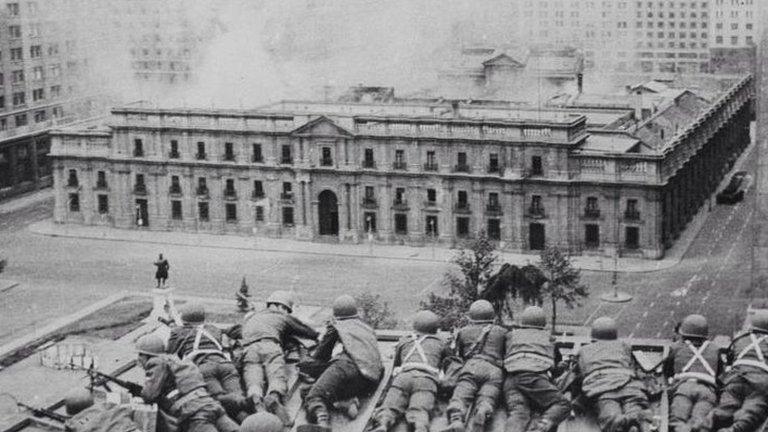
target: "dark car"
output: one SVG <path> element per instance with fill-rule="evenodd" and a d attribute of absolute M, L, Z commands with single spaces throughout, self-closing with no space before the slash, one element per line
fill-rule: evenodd
<path fill-rule="evenodd" d="M 737 171 L 732 177 L 728 185 L 720 192 L 716 196 L 717 203 L 725 203 L 732 204 L 742 200 L 744 196 L 744 188 L 743 188 L 747 173 L 744 171 Z"/>

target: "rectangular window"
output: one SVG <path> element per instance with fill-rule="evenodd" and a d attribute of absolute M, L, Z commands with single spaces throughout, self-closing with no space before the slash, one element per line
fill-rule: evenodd
<path fill-rule="evenodd" d="M 372 148 L 366 148 L 364 151 L 364 156 L 363 167 L 366 168 L 374 168 L 375 166 L 374 153 Z"/>
<path fill-rule="evenodd" d="M 38 101 L 44 99 L 44 90 L 43 88 L 39 88 L 37 89 L 33 89 L 33 101 Z"/>
<path fill-rule="evenodd" d="M 12 72 L 12 83 L 17 84 L 15 83 L 20 83 L 24 82 L 25 78 L 24 77 L 24 71 L 22 70 L 15 70 L 13 71 Z"/>
<path fill-rule="evenodd" d="M 13 105 L 16 106 L 25 104 L 25 93 L 23 92 L 16 92 L 14 93 L 13 94 Z"/>
<path fill-rule="evenodd" d="M 628 199 L 626 203 L 625 216 L 626 219 L 639 219 L 639 212 L 637 204 L 638 204 L 638 199 Z"/>
<path fill-rule="evenodd" d="M 639 249 L 639 227 L 625 227 L 625 247 L 628 249 Z"/>
<path fill-rule="evenodd" d="M 364 215 L 365 231 L 368 233 L 375 233 L 376 231 L 376 213 L 374 212 L 365 212 Z"/>
<path fill-rule="evenodd" d="M 103 194 L 99 194 L 97 200 L 98 198 L 98 210 L 99 214 L 108 214 L 109 212 L 109 206 L 108 195 Z"/>
<path fill-rule="evenodd" d="M 292 164 L 293 160 L 292 159 L 291 145 L 282 145 L 281 150 L 281 163 L 284 164 Z"/>
<path fill-rule="evenodd" d="M 253 198 L 258 199 L 262 199 L 265 195 L 262 181 L 258 180 L 254 180 L 254 183 Z"/>
<path fill-rule="evenodd" d="M 178 200 L 172 200 L 171 203 L 171 215 L 172 219 L 177 220 L 181 220 L 182 218 L 182 201 Z"/>
<path fill-rule="evenodd" d="M 201 160 L 205 160 L 206 158 L 205 143 L 203 142 L 197 142 L 197 148 L 196 159 Z"/>
<path fill-rule="evenodd" d="M 460 238 L 464 238 L 469 236 L 469 218 L 465 217 L 456 217 L 456 235 Z"/>
<path fill-rule="evenodd" d="M 467 192 L 462 190 L 459 190 L 457 196 L 457 204 L 459 208 L 466 208 L 468 207 Z"/>
<path fill-rule="evenodd" d="M 376 203 L 375 197 L 374 192 L 375 194 L 375 190 L 373 186 L 365 186 L 364 195 L 364 204 L 368 204 L 371 205 Z"/>
<path fill-rule="evenodd" d="M 405 161 L 404 150 L 398 149 L 399 150 L 395 150 L 395 159 L 393 165 L 393 169 L 397 169 L 399 170 L 406 169 L 406 163 Z"/>
<path fill-rule="evenodd" d="M 261 144 L 257 144 L 255 143 L 253 144 L 252 145 L 252 161 L 258 163 L 264 162 L 263 161 L 263 157 Z"/>
<path fill-rule="evenodd" d="M 80 210 L 79 194 L 75 193 L 70 193 L 69 196 L 68 200 L 69 204 L 69 210 L 72 212 L 79 212 Z"/>
<path fill-rule="evenodd" d="M 11 61 L 23 60 L 23 53 L 22 48 L 12 48 L 10 50 Z"/>
<path fill-rule="evenodd" d="M 532 156 L 531 163 L 531 175 L 542 175 L 543 173 L 542 159 L 541 156 Z"/>
<path fill-rule="evenodd" d="M 225 147 L 224 160 L 227 161 L 233 161 L 235 160 L 235 156 L 233 147 L 233 143 L 227 142 L 225 143 Z"/>
<path fill-rule="evenodd" d="M 176 140 L 171 140 L 170 143 L 170 150 L 169 157 L 173 159 L 178 159 L 180 156 L 178 148 L 178 141 Z"/>
<path fill-rule="evenodd" d="M 196 191 L 197 195 L 208 195 L 208 191 L 206 178 L 202 177 L 198 177 L 198 186 Z"/>
<path fill-rule="evenodd" d="M 234 179 L 226 179 L 225 184 L 225 189 L 224 193 L 225 197 L 227 197 L 232 198 L 236 196 L 236 192 L 235 188 Z"/>
<path fill-rule="evenodd" d="M 43 67 L 41 66 L 35 66 L 33 69 L 33 79 L 36 80 L 42 80 L 43 78 Z M 55 86 L 51 86 L 51 93 L 52 97 L 58 97 L 60 93 L 60 87 L 61 86 L 57 85 Z"/>
<path fill-rule="evenodd" d="M 4 109 L 5 107 L 5 96 L 1 95 L 0 96 L 0 109 Z"/>
<path fill-rule="evenodd" d="M 34 112 L 34 119 L 36 123 L 44 122 L 47 118 L 46 111 L 44 110 L 39 110 Z"/>
<path fill-rule="evenodd" d="M 169 192 L 172 194 L 181 194 L 182 192 L 180 184 L 180 180 L 179 176 L 175 175 L 174 174 L 171 178 L 171 183 Z"/>
<path fill-rule="evenodd" d="M 18 25 L 10 25 L 8 26 L 9 36 L 11 38 L 20 38 L 21 36 L 21 27 Z"/>
<path fill-rule="evenodd" d="M 590 248 L 594 248 L 599 247 L 600 240 L 599 235 L 599 225 L 595 224 L 586 224 L 585 227 L 585 243 L 586 247 Z"/>
<path fill-rule="evenodd" d="M 489 163 L 488 172 L 491 173 L 497 173 L 500 171 L 499 162 L 499 157 L 497 153 L 491 153 L 489 157 Z"/>
<path fill-rule="evenodd" d="M 134 140 L 134 149 L 133 153 L 134 157 L 140 157 L 144 155 L 143 144 L 143 140 L 138 138 Z"/>
<path fill-rule="evenodd" d="M 500 219 L 488 219 L 487 224 L 487 235 L 489 239 L 494 240 L 500 240 L 501 235 L 500 224 Z"/>
<path fill-rule="evenodd" d="M 107 188 L 106 174 L 105 171 L 97 171 L 97 176 L 96 187 L 99 188 L 103 189 Z"/>
<path fill-rule="evenodd" d="M 436 237 L 439 235 L 438 217 L 434 215 L 426 216 L 425 225 L 425 229 L 426 229 L 425 233 L 429 236 Z"/>
<path fill-rule="evenodd" d="M 207 202 L 199 202 L 198 205 L 198 217 L 200 221 L 208 221 L 209 219 L 209 203 Z"/>
<path fill-rule="evenodd" d="M 469 168 L 467 164 L 467 156 L 465 152 L 459 152 L 457 155 L 457 162 L 456 171 L 459 172 L 469 172 Z"/>
<path fill-rule="evenodd" d="M 145 178 L 143 174 L 136 174 L 135 181 L 135 192 L 139 192 L 141 193 L 146 192 Z"/>
<path fill-rule="evenodd" d="M 408 234 L 407 214 L 403 213 L 396 213 L 394 217 L 395 225 L 395 234 Z"/>
<path fill-rule="evenodd" d="M 263 222 L 264 220 L 264 207 L 262 206 L 256 206 L 255 209 L 255 218 L 256 222 Z"/>
<path fill-rule="evenodd" d="M 77 187 L 79 183 L 78 181 L 77 172 L 75 169 L 70 169 L 68 172 L 68 181 L 67 186 L 72 187 Z"/>
<path fill-rule="evenodd" d="M 14 16 L 18 16 L 19 14 L 19 3 L 8 3 L 7 6 L 9 15 Z"/>
<path fill-rule="evenodd" d="M 542 202 L 542 197 L 538 195 L 533 195 L 531 199 L 531 205 L 529 211 L 530 214 L 536 216 L 544 216 L 544 208 Z"/>
<path fill-rule="evenodd" d="M 24 126 L 28 124 L 27 114 L 20 114 L 15 116 L 15 123 L 17 127 Z"/>
<path fill-rule="evenodd" d="M 436 189 L 427 189 L 427 201 L 431 203 L 437 202 L 436 201 Z"/>
<path fill-rule="evenodd" d="M 405 193 L 405 188 L 396 188 L 395 193 L 394 205 L 404 205 L 406 204 Z"/>
<path fill-rule="evenodd" d="M 331 154 L 331 148 L 329 147 L 322 147 L 321 152 L 321 161 L 320 161 L 322 166 L 332 166 L 333 162 Z"/>
<path fill-rule="evenodd" d="M 42 55 L 42 47 L 39 45 L 32 45 L 34 46 L 30 46 L 30 57 L 33 58 L 41 57 Z"/>
<path fill-rule="evenodd" d="M 438 167 L 437 168 L 437 163 L 435 155 L 435 151 L 427 151 L 426 154 L 426 162 L 424 168 L 427 171 L 437 171 Z"/>
<path fill-rule="evenodd" d="M 283 182 L 283 193 L 291 193 L 292 191 L 292 183 L 290 182 Z"/>
<path fill-rule="evenodd" d="M 293 226 L 294 224 L 294 211 L 293 207 L 283 207 L 282 209 L 283 221 L 283 226 Z"/>
<path fill-rule="evenodd" d="M 497 210 L 500 208 L 499 201 L 499 197 L 498 193 L 494 192 L 490 192 L 488 195 L 488 209 L 491 210 Z"/>
<path fill-rule="evenodd" d="M 237 221 L 237 207 L 235 203 L 226 203 L 225 206 L 225 211 L 226 221 L 229 222 L 233 222 Z"/>

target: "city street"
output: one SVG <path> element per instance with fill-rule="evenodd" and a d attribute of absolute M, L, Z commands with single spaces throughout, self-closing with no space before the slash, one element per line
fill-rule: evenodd
<path fill-rule="evenodd" d="M 52 198 L 0 215 L 0 250 L 9 260 L 9 265 L 2 277 L 20 282 L 19 286 L 0 294 L 0 343 L 6 342 L 59 316 L 65 315 L 119 291 L 147 291 L 154 286 L 154 268 L 152 263 L 160 252 L 170 260 L 170 284 L 186 294 L 231 298 L 244 276 L 257 298 L 277 288 L 295 290 L 303 303 L 326 305 L 338 294 L 367 291 L 379 294 L 394 307 L 401 319 L 416 309 L 425 292 L 439 288 L 445 264 L 429 261 L 241 250 L 183 246 L 159 246 L 154 244 L 44 236 L 31 233 L 26 228 L 30 223 L 51 218 Z M 558 311 L 563 321 L 572 324 L 589 324 L 596 316 L 611 315 L 618 319 L 624 335 L 639 337 L 668 337 L 679 320 L 689 313 L 698 312 L 712 317 L 710 324 L 713 333 L 729 334 L 741 325 L 749 299 L 752 204 L 754 193 L 751 187 L 743 202 L 733 205 L 714 205 L 701 231 L 680 263 L 672 268 L 655 272 L 618 274 L 619 289 L 634 295 L 634 300 L 624 304 L 610 304 L 599 301 L 599 294 L 611 290 L 611 272 L 584 272 L 584 279 L 593 294 L 582 308 Z M 754 173 L 755 159 L 749 158 L 744 170 Z M 611 268 L 612 260 L 605 258 L 605 268 Z"/>

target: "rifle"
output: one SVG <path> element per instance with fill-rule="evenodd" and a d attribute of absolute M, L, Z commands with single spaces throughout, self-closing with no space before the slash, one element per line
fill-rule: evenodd
<path fill-rule="evenodd" d="M 93 361 L 92 360 L 90 365 L 87 369 L 73 364 L 69 365 L 74 369 L 78 369 L 85 370 L 89 376 L 90 380 L 90 389 L 100 386 L 102 386 L 108 391 L 112 391 L 107 383 L 111 382 L 127 390 L 133 397 L 140 397 L 143 389 L 142 385 L 120 379 L 116 377 L 95 369 Z"/>
<path fill-rule="evenodd" d="M 31 411 L 35 416 L 44 417 L 63 423 L 67 421 L 70 417 L 66 415 L 57 413 L 51 410 L 41 407 L 39 408 L 28 405 L 21 402 L 15 401 L 16 405 L 27 410 Z"/>

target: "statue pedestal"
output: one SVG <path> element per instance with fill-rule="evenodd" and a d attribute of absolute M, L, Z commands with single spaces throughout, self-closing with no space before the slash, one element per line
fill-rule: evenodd
<path fill-rule="evenodd" d="M 153 288 L 152 292 L 153 308 L 148 318 L 148 322 L 157 321 L 159 317 L 165 320 L 171 320 L 179 326 L 183 324 L 180 316 L 174 305 L 173 298 L 174 288 Z"/>

